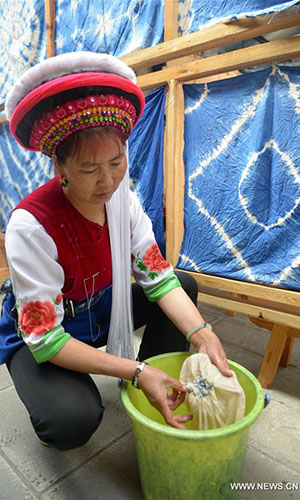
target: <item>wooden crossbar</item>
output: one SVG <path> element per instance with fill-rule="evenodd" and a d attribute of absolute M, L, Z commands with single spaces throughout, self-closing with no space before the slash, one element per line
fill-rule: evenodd
<path fill-rule="evenodd" d="M 295 9 L 290 9 L 283 13 L 273 14 L 268 16 L 248 18 L 224 23 L 219 23 L 212 26 L 202 28 L 197 32 L 170 40 L 169 32 L 174 33 L 175 22 L 168 23 L 167 28 L 168 37 L 165 42 L 133 53 L 123 57 L 122 60 L 136 71 L 140 69 L 147 68 L 175 59 L 211 49 L 220 47 L 250 39 L 259 36 L 279 30 L 285 29 L 300 25 L 300 14 L 294 13 Z M 167 8 L 173 8 L 168 2 Z M 170 16 L 174 17 L 174 8 Z"/>
<path fill-rule="evenodd" d="M 289 363 L 295 338 L 300 338 L 300 293 L 296 291 L 277 289 L 269 286 L 243 282 L 190 272 L 196 279 L 200 288 L 198 295 L 198 302 L 229 311 L 246 315 L 257 326 L 270 330 L 271 334 L 258 376 L 259 381 L 264 388 L 270 388 L 277 373 L 279 365 L 286 367 Z M 244 294 L 249 292 L 249 296 Z"/>
<path fill-rule="evenodd" d="M 296 309 L 294 314 L 280 310 L 280 305 L 278 305 L 278 309 L 274 309 L 274 305 L 272 303 L 272 307 L 268 307 L 260 305 L 259 302 L 249 303 L 246 299 L 238 298 L 232 299 L 225 297 L 218 293 L 202 292 L 198 292 L 198 301 L 213 306 L 245 314 L 245 315 L 265 320 L 292 328 L 300 330 L 300 308 Z"/>
<path fill-rule="evenodd" d="M 5 247 L 4 243 L 5 239 L 4 233 L 0 233 L 0 284 L 7 278 L 9 277 L 9 270 L 6 256 Z"/>
<path fill-rule="evenodd" d="M 299 292 L 261 284 L 241 281 L 195 272 L 189 272 L 197 281 L 200 286 L 231 292 L 258 299 L 267 300 L 300 308 L 300 294 Z"/>
<path fill-rule="evenodd" d="M 192 79 L 209 76 L 240 69 L 249 68 L 265 64 L 270 64 L 300 57 L 300 37 L 294 36 L 295 37 L 286 38 L 265 43 L 201 59 L 188 63 L 168 68 L 151 73 L 139 76 L 137 80 L 138 85 L 145 90 L 159 86 L 164 84 L 171 80 L 177 80 L 183 82 L 187 82 Z"/>
<path fill-rule="evenodd" d="M 0 233 L 0 268 L 6 267 L 8 266 L 7 261 L 5 249 L 5 235 L 4 233 Z"/>
<path fill-rule="evenodd" d="M 4 124 L 9 122 L 8 121 L 6 116 L 3 112 L 1 115 L 0 113 L 0 124 Z"/>

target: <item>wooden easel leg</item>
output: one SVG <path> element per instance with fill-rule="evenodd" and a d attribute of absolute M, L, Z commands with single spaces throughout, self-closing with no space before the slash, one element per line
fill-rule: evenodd
<path fill-rule="evenodd" d="M 279 362 L 280 366 L 288 367 L 287 366 L 289 365 L 292 352 L 292 350 L 295 338 L 291 336 L 287 336 L 286 342 L 285 343 L 283 352 L 281 356 L 280 363 Z"/>
<path fill-rule="evenodd" d="M 259 373 L 258 378 L 263 388 L 269 388 L 274 380 L 285 345 L 286 344 L 288 327 L 280 325 L 274 324 L 266 351 L 261 368 Z"/>

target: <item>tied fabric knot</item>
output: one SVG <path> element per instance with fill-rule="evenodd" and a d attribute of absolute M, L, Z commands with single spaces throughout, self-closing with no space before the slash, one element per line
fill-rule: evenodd
<path fill-rule="evenodd" d="M 245 411 L 245 395 L 243 390 L 238 381 L 235 373 L 230 377 L 223 376 L 216 366 L 212 364 L 207 354 L 203 353 L 190 355 L 183 363 L 180 374 L 180 381 L 187 390 L 185 401 L 189 411 L 193 414 L 192 424 L 194 429 L 205 430 L 223 427 L 234 423 L 243 418 Z"/>

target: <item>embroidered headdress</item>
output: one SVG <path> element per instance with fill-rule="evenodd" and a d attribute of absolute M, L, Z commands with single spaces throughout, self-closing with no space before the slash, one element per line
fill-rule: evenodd
<path fill-rule="evenodd" d="M 143 112 L 144 106 L 144 97 L 142 91 L 135 83 L 136 79 L 134 73 L 126 64 L 114 57 L 106 54 L 97 54 L 86 52 L 75 52 L 50 58 L 31 68 L 23 74 L 15 84 L 8 95 L 6 102 L 6 113 L 9 120 L 11 132 L 19 143 L 27 149 L 41 152 L 48 156 L 54 154 L 59 143 L 72 134 L 86 128 L 102 126 L 113 126 L 118 128 L 127 138 Z"/>
<path fill-rule="evenodd" d="M 63 54 L 46 60 L 26 71 L 17 81 L 7 96 L 5 107 L 6 114 L 10 122 L 10 130 L 20 145 L 29 150 L 40 151 L 48 156 L 54 154 L 58 145 L 69 135 L 89 127 L 108 126 L 117 127 L 127 138 L 143 112 L 145 101 L 142 91 L 136 84 L 135 72 L 116 57 L 105 54 L 96 54 L 88 52 L 76 52 Z M 113 354 L 135 359 L 135 355 L 133 346 L 131 296 L 131 255 L 129 203 L 129 184 L 128 168 L 125 176 L 117 190 L 106 205 L 109 229 L 113 270 L 113 284 L 111 318 L 107 347 L 107 351 Z"/>

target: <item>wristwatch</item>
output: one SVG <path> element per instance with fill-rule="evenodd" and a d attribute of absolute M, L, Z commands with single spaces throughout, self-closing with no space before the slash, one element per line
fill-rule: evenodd
<path fill-rule="evenodd" d="M 132 380 L 132 384 L 134 387 L 139 389 L 138 382 L 138 378 L 140 374 L 148 363 L 144 362 L 140 362 L 136 367 Z"/>

